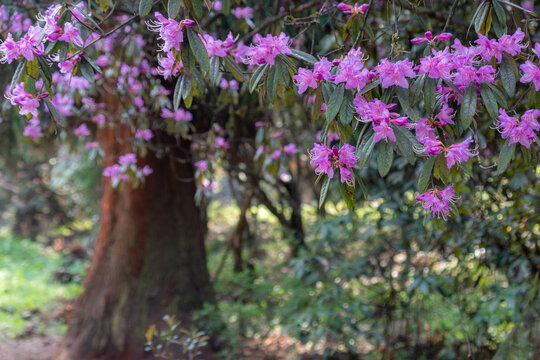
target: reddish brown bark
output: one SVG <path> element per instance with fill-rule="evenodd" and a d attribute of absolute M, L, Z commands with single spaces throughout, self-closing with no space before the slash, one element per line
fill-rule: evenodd
<path fill-rule="evenodd" d="M 206 265 L 206 258 L 203 240 L 203 227 L 199 210 L 194 201 L 195 188 L 193 167 L 189 161 L 177 161 L 187 157 L 188 144 L 179 148 L 174 139 L 160 133 L 160 145 L 167 141 L 176 148 L 161 158 L 151 151 L 144 160 L 155 172 L 135 189 L 127 184 L 116 190 L 112 188 L 109 180 L 104 179 L 100 228 L 91 265 L 88 272 L 83 293 L 78 300 L 73 321 L 70 325 L 66 337 L 66 345 L 58 358 L 73 360 L 100 359 L 115 360 L 135 360 L 143 358 L 144 334 L 149 325 L 158 322 L 164 314 L 175 314 L 181 318 L 192 310 L 200 307 L 204 301 L 211 301 L 213 296 Z M 121 127 L 103 129 L 98 135 L 107 159 L 113 159 L 120 155 L 131 151 L 130 144 L 118 140 L 129 138 L 129 128 Z"/>

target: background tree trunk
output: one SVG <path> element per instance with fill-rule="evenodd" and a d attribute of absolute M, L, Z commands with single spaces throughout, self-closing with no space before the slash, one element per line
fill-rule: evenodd
<path fill-rule="evenodd" d="M 176 314 L 178 318 L 186 320 L 189 312 L 200 307 L 204 301 L 213 301 L 213 292 L 208 275 L 204 242 L 204 229 L 199 210 L 194 201 L 195 188 L 192 162 L 181 162 L 189 152 L 189 143 L 179 148 L 174 139 L 158 132 L 160 144 L 167 140 L 176 150 L 161 159 L 151 150 L 144 160 L 155 172 L 136 188 L 124 182 L 118 190 L 113 189 L 108 178 L 103 181 L 103 195 L 100 227 L 93 258 L 87 276 L 83 293 L 78 300 L 74 316 L 66 337 L 66 345 L 58 358 L 73 360 L 97 359 L 118 360 L 135 360 L 143 358 L 144 334 L 150 324 L 159 322 L 164 314 Z M 110 165 L 117 156 L 131 151 L 131 147 L 117 139 L 128 139 L 129 129 L 123 126 L 101 130 L 98 136 Z"/>

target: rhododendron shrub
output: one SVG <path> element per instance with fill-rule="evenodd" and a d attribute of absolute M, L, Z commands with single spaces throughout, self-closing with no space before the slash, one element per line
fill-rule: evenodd
<path fill-rule="evenodd" d="M 299 151 L 310 154 L 315 174 L 322 183 L 320 206 L 324 203 L 335 173 L 339 172 L 337 183 L 347 204 L 354 209 L 359 189 L 366 192 L 361 173 L 374 152 L 379 176 L 388 176 L 395 157 L 403 157 L 410 164 L 418 167 L 418 201 L 436 217 L 450 217 L 449 205 L 460 195 L 446 196 L 454 184 L 466 183 L 477 166 L 490 176 L 501 175 L 519 153 L 532 164 L 536 163 L 540 129 L 535 99 L 540 83 L 538 60 L 540 45 L 520 27 L 509 30 L 503 18 L 513 5 L 497 1 L 479 2 L 471 20 L 474 29 L 466 39 L 451 32 L 451 21 L 439 33 L 427 29 L 380 56 L 367 56 L 374 29 L 368 21 L 370 13 L 380 11 L 366 3 L 317 3 L 300 9 L 334 18 L 343 30 L 327 54 L 316 53 L 298 37 L 281 29 L 271 33 L 259 32 L 252 20 L 256 10 L 248 6 L 222 9 L 222 3 L 170 0 L 166 8 L 146 0 L 138 3 L 138 15 L 113 17 L 118 26 L 109 32 L 103 31 L 86 3 L 55 3 L 39 13 L 35 20 L 18 20 L 9 27 L 2 27 L 3 40 L 0 44 L 0 62 L 17 66 L 4 96 L 29 121 L 22 134 L 37 142 L 45 132 L 60 128 L 81 139 L 88 138 L 88 149 L 97 148 L 90 139 L 93 129 L 116 125 L 117 119 L 106 119 L 91 94 L 113 78 L 129 103 L 126 113 L 133 130 L 133 152 L 122 155 L 103 172 L 117 186 L 124 181 L 139 182 L 152 175 L 152 168 L 137 166 L 137 156 L 144 156 L 146 146 L 154 140 L 153 126 L 139 115 L 150 111 L 159 113 L 165 129 L 181 138 L 194 139 L 193 117 L 189 110 L 194 103 L 216 90 L 233 97 L 260 95 L 260 101 L 278 108 L 282 100 L 292 98 L 318 124 L 320 135 L 312 148 L 298 149 L 296 144 L 271 140 L 272 132 L 259 128 L 254 160 L 264 162 L 263 169 L 276 169 L 276 164 Z M 225 129 L 215 123 L 204 136 L 193 142 L 192 148 L 198 155 L 198 183 L 203 193 L 211 187 L 203 185 L 209 167 L 200 165 L 216 159 L 231 148 Z M 255 31 L 246 33 L 212 33 L 203 27 L 205 20 L 225 13 Z M 109 56 L 119 44 L 132 53 L 132 61 L 117 63 Z M 485 137 L 498 137 L 498 153 L 485 151 Z M 80 112 L 85 113 L 71 129 L 65 126 L 65 120 Z M 176 83 L 172 94 L 162 86 L 161 81 Z M 154 51 L 150 56 L 146 50 L 150 43 Z"/>

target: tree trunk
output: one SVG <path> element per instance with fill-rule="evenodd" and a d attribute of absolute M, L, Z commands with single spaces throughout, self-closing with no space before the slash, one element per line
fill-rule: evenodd
<path fill-rule="evenodd" d="M 179 149 L 175 139 L 158 132 L 161 145 L 165 140 L 177 149 L 161 158 L 150 150 L 143 162 L 154 170 L 145 182 L 134 188 L 125 182 L 120 189 L 113 189 L 109 180 L 104 178 L 101 221 L 93 258 L 85 283 L 84 291 L 77 302 L 73 320 L 69 325 L 65 346 L 59 358 L 73 360 L 99 359 L 108 360 L 135 360 L 144 358 L 144 334 L 151 323 L 159 323 L 163 315 L 170 314 L 185 320 L 190 311 L 199 308 L 204 301 L 213 301 L 213 292 L 208 275 L 203 237 L 204 229 L 199 210 L 194 201 L 195 188 L 193 167 L 190 161 L 179 162 L 189 154 L 189 144 L 184 144 Z M 110 165 L 112 160 L 132 149 L 130 145 L 117 140 L 129 138 L 129 130 L 125 125 L 101 130 L 98 136 Z M 190 327 L 184 320 L 183 327 Z"/>

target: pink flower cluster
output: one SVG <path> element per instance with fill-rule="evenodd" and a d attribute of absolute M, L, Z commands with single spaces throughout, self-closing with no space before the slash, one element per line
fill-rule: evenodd
<path fill-rule="evenodd" d="M 363 4 L 359 5 L 358 3 L 353 4 L 355 5 L 350 5 L 343 3 L 339 3 L 337 6 L 338 9 L 344 13 L 348 15 L 352 15 L 361 14 L 365 13 L 368 9 L 369 8 L 369 4 Z"/>
<path fill-rule="evenodd" d="M 497 128 L 501 133 L 501 138 L 509 138 L 508 144 L 511 145 L 515 143 L 519 143 L 527 148 L 530 148 L 531 142 L 534 142 L 536 138 L 534 132 L 540 130 L 540 125 L 537 120 L 540 115 L 540 110 L 534 109 L 528 110 L 522 115 L 520 121 L 518 118 L 509 116 L 504 109 L 499 109 L 499 114 Z"/>
<path fill-rule="evenodd" d="M 243 7 L 245 8 L 239 7 L 238 7 L 234 9 L 230 12 L 238 19 L 248 18 L 252 18 L 253 16 L 253 8 L 249 7 Z"/>
<path fill-rule="evenodd" d="M 354 100 L 354 104 L 359 117 L 359 121 L 364 122 L 371 122 L 375 133 L 374 138 L 375 143 L 381 140 L 396 142 L 396 138 L 393 130 L 391 126 L 394 124 L 397 126 L 402 126 L 407 125 L 409 121 L 408 117 L 402 117 L 397 113 L 391 111 L 397 104 L 391 104 L 387 105 L 378 99 L 369 102 L 363 97 L 357 94 Z"/>
<path fill-rule="evenodd" d="M 193 120 L 193 115 L 188 111 L 184 109 L 180 108 L 174 112 L 168 109 L 164 108 L 165 109 L 162 109 L 161 117 L 164 119 L 173 119 L 178 122 L 188 122 Z"/>
<path fill-rule="evenodd" d="M 13 106 L 19 106 L 19 115 L 30 115 L 34 117 L 38 117 L 39 98 L 47 97 L 47 94 L 41 95 L 37 97 L 25 91 L 24 82 L 20 82 L 15 84 L 13 89 L 9 89 L 4 96 L 9 100 Z"/>
<path fill-rule="evenodd" d="M 215 56 L 219 57 L 223 57 L 227 56 L 230 52 L 230 50 L 234 44 L 236 40 L 230 31 L 225 41 L 223 41 L 216 39 L 212 36 L 208 34 L 204 34 L 203 36 L 200 36 L 204 43 L 209 57 Z"/>
<path fill-rule="evenodd" d="M 127 153 L 119 157 L 118 163 L 112 165 L 105 168 L 103 172 L 103 176 L 111 178 L 114 187 L 117 185 L 119 181 L 124 180 L 129 181 L 132 175 L 138 178 L 143 178 L 149 176 L 153 172 L 151 168 L 147 165 L 141 168 L 136 167 L 137 160 L 137 156 L 132 153 Z"/>
<path fill-rule="evenodd" d="M 292 53 L 289 47 L 290 38 L 283 33 L 278 36 L 273 36 L 269 34 L 264 37 L 257 33 L 253 38 L 254 46 L 245 49 L 245 55 L 244 57 L 245 61 L 251 65 L 259 65 L 268 64 L 272 67 L 275 63 L 275 58 L 280 54 L 289 55 Z"/>
<path fill-rule="evenodd" d="M 472 137 L 470 136 L 463 141 L 458 143 L 455 143 L 447 147 L 443 144 L 435 133 L 433 126 L 437 126 L 436 121 L 431 121 L 425 118 L 420 118 L 418 122 L 414 125 L 417 140 L 422 144 L 422 148 L 416 149 L 419 153 L 423 153 L 429 157 L 438 155 L 442 152 L 446 159 L 448 170 L 456 163 L 465 162 L 469 160 L 470 157 L 476 156 L 476 151 L 469 148 L 473 141 Z"/>
<path fill-rule="evenodd" d="M 325 173 L 331 179 L 334 175 L 334 169 L 339 169 L 340 175 L 340 181 L 343 183 L 352 184 L 353 180 L 353 174 L 351 169 L 356 166 L 357 156 L 355 152 L 355 148 L 351 145 L 345 143 L 339 150 L 335 145 L 330 150 L 326 145 L 314 143 L 314 147 L 310 152 L 311 158 L 310 165 L 318 165 L 314 172 L 319 175 Z"/>
<path fill-rule="evenodd" d="M 427 42 L 431 43 L 435 40 L 434 39 L 442 41 L 447 41 L 451 39 L 453 34 L 449 33 L 442 33 L 433 37 L 432 32 L 430 31 L 426 31 L 424 37 L 417 37 L 412 39 L 410 43 L 416 44 L 420 44 L 427 41 Z"/>
<path fill-rule="evenodd" d="M 437 217 L 438 218 L 443 217 L 444 219 L 449 216 L 450 212 L 452 209 L 450 204 L 455 203 L 458 199 L 455 195 L 455 191 L 453 188 L 453 183 L 443 190 L 431 190 L 427 192 L 421 194 L 416 197 L 416 202 L 422 202 L 425 212 L 431 212 L 433 218 Z"/>

